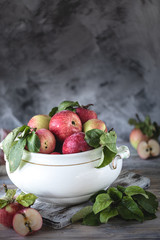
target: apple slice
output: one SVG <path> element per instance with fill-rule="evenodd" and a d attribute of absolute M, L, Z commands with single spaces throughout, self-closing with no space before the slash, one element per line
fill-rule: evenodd
<path fill-rule="evenodd" d="M 142 159 L 146 159 L 149 158 L 150 154 L 150 147 L 149 147 L 147 142 L 145 141 L 141 141 L 138 145 L 137 150 L 138 154 Z"/>
<path fill-rule="evenodd" d="M 40 230 L 42 226 L 43 222 L 42 218 L 39 212 L 36 210 L 32 208 L 26 208 L 18 212 L 14 215 L 13 222 L 13 227 L 16 232 L 22 236 L 25 236 L 31 234 L 36 231 Z"/>
<path fill-rule="evenodd" d="M 159 155 L 160 153 L 160 147 L 159 143 L 155 140 L 154 139 L 150 139 L 148 142 L 148 144 L 150 148 L 150 152 L 151 156 L 155 157 Z"/>

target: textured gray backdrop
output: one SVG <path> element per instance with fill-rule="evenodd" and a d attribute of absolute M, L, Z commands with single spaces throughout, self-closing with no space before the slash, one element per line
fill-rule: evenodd
<path fill-rule="evenodd" d="M 99 113 L 99 118 L 105 121 L 108 128 L 114 127 L 120 138 L 127 139 L 131 128 L 127 123 L 128 118 L 134 116 L 137 111 L 142 117 L 147 114 L 160 123 L 160 112 L 159 108 L 160 98 L 160 0 L 123 0 L 119 1 L 113 0 L 90 0 L 86 1 L 74 0 L 56 0 L 52 1 L 38 0 L 0 0 L 0 127 L 12 129 L 27 122 L 34 114 L 47 114 L 53 106 L 57 105 L 63 100 L 77 100 L 82 104 L 95 103 L 94 109 Z"/>

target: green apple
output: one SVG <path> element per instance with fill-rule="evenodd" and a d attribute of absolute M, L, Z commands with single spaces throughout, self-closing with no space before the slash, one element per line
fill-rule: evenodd
<path fill-rule="evenodd" d="M 43 129 L 41 128 L 45 129 L 49 129 L 49 124 L 51 117 L 50 117 L 47 115 L 37 115 L 33 116 L 30 120 L 27 125 L 31 127 L 32 128 L 36 128 L 36 130 Z"/>
<path fill-rule="evenodd" d="M 83 124 L 83 132 L 85 132 L 85 133 L 90 130 L 93 129 L 99 129 L 103 131 L 107 132 L 107 128 L 105 124 L 102 120 L 96 119 L 91 119 L 89 120 Z"/>

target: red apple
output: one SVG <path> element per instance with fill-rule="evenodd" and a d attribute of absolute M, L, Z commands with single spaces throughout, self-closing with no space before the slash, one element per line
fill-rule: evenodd
<path fill-rule="evenodd" d="M 62 142 L 68 137 L 74 133 L 81 132 L 82 130 L 82 124 L 80 119 L 77 114 L 69 110 L 65 110 L 55 114 L 51 119 L 49 125 L 49 129 L 56 137 L 60 142 Z"/>
<path fill-rule="evenodd" d="M 88 109 L 80 107 L 76 109 L 76 112 L 80 119 L 82 123 L 83 124 L 89 120 L 92 119 L 97 119 L 97 115 L 95 111 Z"/>
<path fill-rule="evenodd" d="M 62 153 L 65 154 L 77 153 L 87 151 L 92 149 L 92 147 L 90 147 L 87 143 L 84 138 L 85 136 L 86 135 L 82 132 L 78 132 L 80 133 L 75 133 L 65 139 L 65 140 L 62 147 Z"/>
<path fill-rule="evenodd" d="M 131 144 L 136 150 L 138 145 L 141 141 L 147 141 L 148 139 L 148 137 L 147 136 L 143 134 L 141 130 L 137 128 L 134 128 L 131 132 L 129 138 Z"/>
<path fill-rule="evenodd" d="M 40 141 L 41 144 L 39 153 L 44 153 L 48 154 L 54 151 L 56 144 L 56 140 L 54 136 L 49 130 L 45 129 L 40 129 L 36 131 L 37 136 L 39 137 Z"/>
<path fill-rule="evenodd" d="M 138 154 L 142 159 L 146 159 L 150 157 L 155 157 L 159 155 L 160 153 L 160 148 L 159 144 L 156 140 L 152 139 L 151 138 L 148 142 L 144 141 L 141 141 L 138 145 L 137 150 Z"/>
<path fill-rule="evenodd" d="M 105 124 L 102 120 L 96 119 L 91 119 L 89 120 L 83 124 L 83 130 L 86 134 L 86 132 L 92 129 L 99 129 L 103 131 L 107 132 L 107 128 Z"/>
<path fill-rule="evenodd" d="M 44 128 L 45 129 L 49 129 L 49 123 L 51 118 L 47 115 L 37 115 L 33 116 L 30 120 L 27 125 L 31 127 L 31 128 L 35 128 L 37 130 Z"/>
<path fill-rule="evenodd" d="M 25 207 L 20 204 L 16 202 L 15 203 L 11 203 L 4 207 L 5 208 L 0 209 L 0 224 L 2 224 L 7 227 L 12 227 L 12 224 L 13 218 L 16 212 L 17 212 L 22 209 L 25 209 L 23 208 Z"/>
<path fill-rule="evenodd" d="M 14 229 L 19 235 L 24 236 L 29 235 L 41 229 L 43 222 L 42 218 L 39 212 L 36 210 L 32 208 L 25 208 L 14 215 L 13 222 L 13 227 Z"/>

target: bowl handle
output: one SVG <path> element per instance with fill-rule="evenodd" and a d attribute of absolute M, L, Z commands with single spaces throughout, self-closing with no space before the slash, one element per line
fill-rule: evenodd
<path fill-rule="evenodd" d="M 123 145 L 119 147 L 117 147 L 117 153 L 115 157 L 110 164 L 110 168 L 113 170 L 117 168 L 117 161 L 121 159 L 126 159 L 130 157 L 130 151 L 128 147 L 124 145 Z"/>

